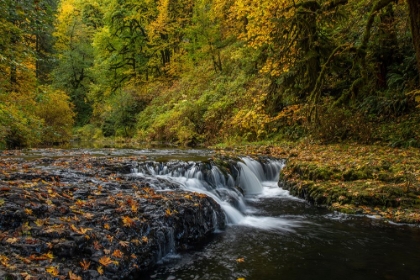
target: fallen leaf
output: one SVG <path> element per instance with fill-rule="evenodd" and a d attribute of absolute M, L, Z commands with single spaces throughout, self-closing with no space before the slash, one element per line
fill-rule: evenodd
<path fill-rule="evenodd" d="M 88 270 L 90 266 L 91 262 L 84 259 L 84 260 L 80 262 L 80 264 L 83 270 Z"/>
<path fill-rule="evenodd" d="M 18 238 L 9 238 L 5 240 L 7 241 L 5 242 L 12 244 L 16 243 L 18 240 Z"/>
<path fill-rule="evenodd" d="M 79 276 L 75 274 L 70 271 L 69 272 L 69 279 L 72 280 L 82 280 L 82 277 Z"/>
<path fill-rule="evenodd" d="M 242 263 L 245 262 L 244 258 L 239 258 L 235 261 L 238 263 Z"/>
<path fill-rule="evenodd" d="M 128 216 L 124 216 L 123 215 L 122 220 L 124 227 L 130 227 L 134 225 L 134 221 Z"/>
<path fill-rule="evenodd" d="M 103 256 L 103 257 L 99 259 L 99 263 L 103 265 L 103 266 L 107 266 L 111 264 L 112 263 L 113 263 L 110 257 L 106 256 Z"/>
<path fill-rule="evenodd" d="M 119 241 L 120 246 L 124 247 L 128 247 L 130 243 L 127 241 Z"/>
<path fill-rule="evenodd" d="M 122 250 L 121 252 L 119 249 L 115 249 L 117 250 L 114 250 L 113 254 L 111 255 L 117 258 L 122 258 L 123 256 Z"/>
<path fill-rule="evenodd" d="M 58 276 L 59 272 L 58 268 L 53 266 L 49 267 L 46 268 L 46 272 L 47 272 L 52 275 L 54 276 Z"/>
<path fill-rule="evenodd" d="M 0 255 L 0 264 L 1 264 L 6 267 L 8 266 L 9 257 L 8 259 L 8 257 L 4 255 Z"/>

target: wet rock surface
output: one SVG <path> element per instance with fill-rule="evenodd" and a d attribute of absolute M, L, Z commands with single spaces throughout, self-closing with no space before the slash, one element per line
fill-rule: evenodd
<path fill-rule="evenodd" d="M 128 174 L 134 163 L 145 159 L 138 157 L 122 158 L 81 156 L 29 159 L 3 156 L 0 160 L 0 279 L 130 279 L 135 275 L 151 268 L 161 260 L 166 254 L 192 248 L 208 239 L 215 230 L 225 226 L 225 216 L 220 207 L 213 199 L 203 194 L 184 191 L 177 188 L 176 184 L 167 182 L 167 190 L 163 191 L 152 188 L 145 177 L 132 177 Z"/>

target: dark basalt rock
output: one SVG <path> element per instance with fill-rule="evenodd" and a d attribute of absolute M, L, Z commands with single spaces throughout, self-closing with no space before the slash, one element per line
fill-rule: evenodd
<path fill-rule="evenodd" d="M 0 164 L 5 180 L 0 181 L 0 279 L 24 279 L 27 275 L 40 279 L 58 279 L 72 275 L 87 279 L 129 279 L 135 275 L 152 268 L 167 254 L 193 248 L 207 240 L 216 229 L 225 227 L 225 216 L 219 205 L 211 198 L 205 195 L 183 191 L 177 188 L 176 184 L 157 179 L 160 185 L 167 183 L 162 189 L 171 189 L 171 191 L 155 191 L 150 185 L 150 179 L 146 180 L 124 174 L 129 172 L 130 162 L 121 159 L 97 158 L 85 156 L 77 158 L 40 159 L 29 162 L 18 159 L 0 159 Z"/>

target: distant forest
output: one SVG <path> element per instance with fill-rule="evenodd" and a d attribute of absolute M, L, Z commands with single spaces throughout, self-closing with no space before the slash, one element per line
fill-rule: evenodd
<path fill-rule="evenodd" d="M 0 148 L 30 147 L 63 143 L 76 139 L 94 141 L 108 138 L 138 143 L 161 142 L 190 146 L 259 141 L 293 141 L 306 138 L 323 143 L 350 141 L 360 143 L 383 143 L 388 145 L 420 147 L 420 115 L 417 108 L 420 95 L 420 0 L 410 0 L 145 0 L 0 0 Z"/>

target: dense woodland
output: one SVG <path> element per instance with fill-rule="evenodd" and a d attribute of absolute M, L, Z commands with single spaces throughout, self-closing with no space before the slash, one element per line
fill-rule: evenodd
<path fill-rule="evenodd" d="M 0 149 L 69 142 L 73 139 L 131 139 L 138 142 L 166 142 L 186 145 L 308 139 L 320 142 L 354 141 L 361 143 L 383 143 L 394 146 L 420 146 L 420 118 L 417 107 L 420 94 L 420 2 L 416 0 L 399 1 L 391 0 L 175 0 L 0 0 Z"/>

